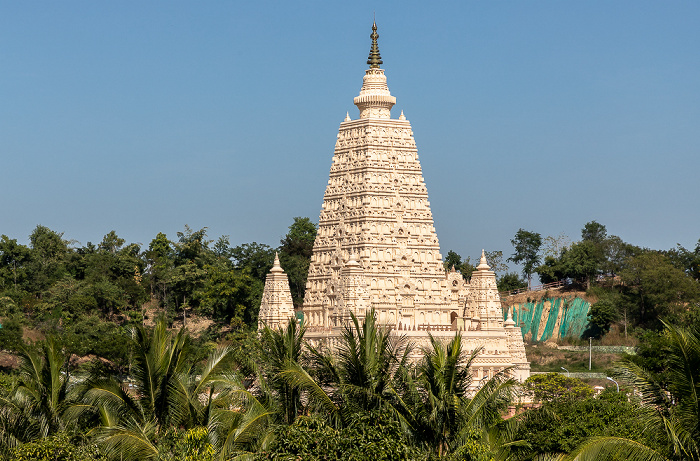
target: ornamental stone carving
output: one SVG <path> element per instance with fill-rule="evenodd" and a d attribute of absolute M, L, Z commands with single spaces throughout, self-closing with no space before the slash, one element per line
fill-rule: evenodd
<path fill-rule="evenodd" d="M 361 115 L 354 121 L 348 113 L 340 125 L 328 181 L 319 218 L 319 225 L 309 268 L 303 307 L 309 343 L 334 347 L 351 314 L 362 316 L 373 307 L 380 322 L 406 336 L 419 347 L 429 345 L 428 334 L 447 340 L 462 330 L 464 348 L 469 351 L 483 349 L 474 361 L 476 381 L 511 366 L 511 375 L 522 381 L 530 374 L 519 327 L 509 318 L 504 322 L 494 274 L 483 255 L 469 283 L 456 270 L 445 271 L 411 125 L 402 112 L 398 119 L 391 119 L 391 110 L 397 99 L 390 94 L 379 54 L 375 24 L 372 36 L 373 43 L 360 94 L 353 100 Z M 267 282 L 260 318 L 272 319 L 272 311 L 278 308 L 277 318 L 290 315 L 291 295 L 288 304 L 275 301 L 283 296 L 269 294 Z"/>

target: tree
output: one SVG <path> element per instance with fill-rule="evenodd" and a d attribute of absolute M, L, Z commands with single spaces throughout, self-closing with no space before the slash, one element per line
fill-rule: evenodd
<path fill-rule="evenodd" d="M 207 265 L 204 269 L 206 276 L 202 289 L 198 292 L 199 304 L 197 311 L 201 314 L 229 323 L 235 319 L 235 324 L 252 326 L 257 325 L 258 312 L 262 289 L 260 282 L 249 276 L 247 271 L 240 271 L 224 265 Z"/>
<path fill-rule="evenodd" d="M 617 321 L 619 318 L 619 313 L 617 308 L 616 297 L 612 296 L 606 296 L 591 305 L 588 315 L 588 320 L 589 324 L 588 331 L 588 335 L 598 338 L 608 333 L 613 322 Z"/>
<path fill-rule="evenodd" d="M 567 269 L 565 268 L 565 264 L 563 260 L 565 254 L 567 253 L 568 249 L 563 249 L 561 255 L 557 258 L 550 256 L 546 256 L 544 259 L 544 263 L 536 268 L 535 271 L 538 275 L 541 282 L 544 284 L 560 281 L 568 277 Z"/>
<path fill-rule="evenodd" d="M 635 417 L 644 428 L 644 433 L 652 443 L 641 443 L 628 437 L 616 437 L 606 436 L 589 439 L 570 455 L 569 459 L 580 461 L 598 459 L 653 460 L 681 460 L 696 461 L 700 460 L 700 399 L 697 392 L 700 379 L 700 334 L 696 327 L 685 328 L 664 324 L 664 334 L 668 337 L 669 350 L 668 387 L 663 387 L 654 376 L 629 360 L 624 361 L 618 366 L 616 373 L 623 382 L 634 388 L 641 394 L 642 411 L 637 411 Z M 653 446 L 656 441 L 660 446 Z"/>
<path fill-rule="evenodd" d="M 623 301 L 627 303 L 637 323 L 645 326 L 658 327 L 660 319 L 670 316 L 682 316 L 687 312 L 688 306 L 696 304 L 700 298 L 700 287 L 697 282 L 681 270 L 674 267 L 668 259 L 661 253 L 652 251 L 647 251 L 631 258 L 627 262 L 627 267 L 621 271 L 620 276 L 625 285 L 623 292 Z"/>
<path fill-rule="evenodd" d="M 696 280 L 700 280 L 700 241 L 699 239 L 693 251 L 692 251 L 685 248 L 678 243 L 676 247 L 663 253 L 670 259 L 674 266 L 682 270 Z"/>
<path fill-rule="evenodd" d="M 66 272 L 65 264 L 69 253 L 68 242 L 63 239 L 63 234 L 53 231 L 47 227 L 38 225 L 29 236 L 31 250 L 30 261 L 28 265 L 29 272 L 31 275 L 31 289 L 36 292 L 40 292 L 46 289 L 56 280 L 61 279 Z"/>
<path fill-rule="evenodd" d="M 447 254 L 443 263 L 445 270 L 450 270 L 453 268 L 461 273 L 464 280 L 469 280 L 475 268 L 470 262 L 470 257 L 468 257 L 463 261 L 461 256 L 457 253 L 451 250 L 449 250 Z"/>
<path fill-rule="evenodd" d="M 493 271 L 497 273 L 505 273 L 508 269 L 508 265 L 503 262 L 503 252 L 499 250 L 493 251 L 484 251 L 487 262 L 491 269 Z"/>
<path fill-rule="evenodd" d="M 103 237 L 103 241 L 100 243 L 99 248 L 100 249 L 114 254 L 121 249 L 125 242 L 125 240 L 119 237 L 113 229 L 107 234 Z"/>
<path fill-rule="evenodd" d="M 155 297 L 159 299 L 163 305 L 167 306 L 169 294 L 173 284 L 174 262 L 174 257 L 175 253 L 172 243 L 164 233 L 159 233 L 151 242 L 148 249 L 145 253 L 146 265 L 146 273 L 147 279 L 150 283 L 151 297 Z"/>
<path fill-rule="evenodd" d="M 16 239 L 11 239 L 5 235 L 0 236 L 0 290 L 6 290 L 12 287 L 16 293 L 18 286 L 23 287 L 27 278 L 27 265 L 30 260 L 30 250 L 25 246 L 17 243 Z"/>
<path fill-rule="evenodd" d="M 548 401 L 565 398 L 570 399 L 579 399 L 591 397 L 593 394 L 593 389 L 578 378 L 573 378 L 565 376 L 559 373 L 548 373 L 546 374 L 539 374 L 530 376 L 525 382 L 525 389 L 533 395 L 535 401 L 539 402 Z"/>
<path fill-rule="evenodd" d="M 611 437 L 624 437 L 640 442 L 646 443 L 648 439 L 643 436 L 644 427 L 638 416 L 640 409 L 638 399 L 630 397 L 623 392 L 616 392 L 613 385 L 596 397 L 576 398 L 561 398 L 543 402 L 541 406 L 529 410 L 520 414 L 515 437 L 530 441 L 530 446 L 515 449 L 516 459 L 534 460 L 539 459 L 563 459 L 555 455 L 566 455 L 570 453 L 583 442 L 592 437 L 606 436 Z M 595 459 L 623 460 L 628 458 L 610 458 L 603 457 Z"/>
<path fill-rule="evenodd" d="M 595 221 L 592 221 L 585 224 L 581 232 L 583 242 L 584 241 L 589 241 L 595 244 L 603 244 L 607 237 L 607 231 L 605 226 Z"/>
<path fill-rule="evenodd" d="M 619 237 L 614 235 L 608 237 L 606 241 L 604 261 L 602 267 L 604 273 L 610 275 L 612 281 L 611 285 L 614 286 L 615 278 L 626 266 L 628 259 L 635 255 L 641 253 L 641 249 L 633 245 L 626 243 Z"/>
<path fill-rule="evenodd" d="M 590 288 L 591 281 L 599 271 L 601 262 L 600 258 L 600 254 L 594 243 L 590 241 L 583 241 L 572 244 L 569 250 L 562 253 L 562 260 L 566 277 L 575 279 L 584 278 L 586 279 L 587 288 Z"/>
<path fill-rule="evenodd" d="M 497 287 L 500 292 L 505 292 L 519 289 L 527 287 L 527 281 L 523 280 L 517 273 L 514 272 L 510 273 L 506 273 L 500 276 L 497 281 Z"/>
<path fill-rule="evenodd" d="M 274 330 L 267 326 L 262 330 L 260 343 L 262 356 L 267 358 L 260 378 L 264 378 L 267 384 L 275 394 L 280 404 L 283 421 L 287 424 L 292 424 L 302 409 L 301 396 L 299 388 L 290 384 L 284 379 L 282 374 L 285 369 L 299 365 L 302 355 L 305 327 L 299 323 L 296 317 L 292 317 L 286 328 Z"/>
<path fill-rule="evenodd" d="M 545 257 L 559 258 L 563 250 L 569 247 L 571 243 L 567 235 L 561 233 L 556 236 L 548 236 L 543 239 L 543 248 L 542 250 Z"/>
<path fill-rule="evenodd" d="M 0 350 L 20 351 L 24 344 L 22 339 L 23 329 L 19 320 L 15 317 L 13 318 L 5 318 L 0 325 Z"/>
<path fill-rule="evenodd" d="M 360 321 L 352 312 L 350 322 L 343 327 L 342 335 L 335 353 L 310 347 L 311 359 L 311 373 L 298 363 L 291 363 L 279 374 L 287 383 L 300 389 L 308 397 L 310 408 L 317 409 L 330 424 L 339 427 L 348 424 L 350 416 L 355 413 L 373 410 L 387 411 L 399 418 L 405 418 L 406 409 L 398 394 L 398 390 L 404 386 L 404 379 L 407 375 L 408 357 L 411 350 L 406 344 L 405 338 L 394 335 L 378 323 L 373 309 Z"/>
<path fill-rule="evenodd" d="M 293 224 L 289 226 L 289 231 L 281 241 L 280 252 L 280 259 L 281 265 L 289 277 L 290 289 L 292 295 L 295 308 L 300 308 L 303 303 L 306 282 L 314 243 L 317 231 L 317 227 L 309 218 L 295 217 Z"/>
<path fill-rule="evenodd" d="M 347 427 L 337 428 L 329 425 L 320 418 L 304 416 L 300 417 L 292 425 L 277 427 L 276 436 L 269 452 L 255 459 L 262 460 L 295 459 L 311 461 L 334 460 L 350 460 L 370 459 L 378 461 L 388 461 L 421 460 L 426 459 L 419 450 L 411 446 L 410 441 L 397 420 L 386 413 L 377 411 L 353 415 Z"/>
<path fill-rule="evenodd" d="M 526 231 L 521 228 L 516 233 L 515 238 L 510 241 L 514 247 L 515 253 L 507 260 L 519 264 L 523 264 L 523 275 L 528 279 L 528 287 L 531 287 L 531 277 L 536 267 L 540 262 L 539 250 L 542 243 L 541 235 L 537 233 Z"/>
<path fill-rule="evenodd" d="M 511 396 L 514 381 L 508 377 L 508 369 L 501 370 L 482 384 L 478 383 L 478 390 L 472 393 L 473 379 L 470 367 L 472 363 L 481 352 L 482 348 L 476 348 L 468 357 L 462 346 L 461 335 L 458 331 L 454 338 L 445 345 L 430 335 L 430 347 L 423 349 L 423 357 L 418 366 L 418 386 L 411 396 L 411 405 L 416 408 L 413 425 L 416 427 L 417 437 L 427 443 L 439 457 L 457 450 L 466 433 L 486 431 L 500 421 L 500 413 Z"/>
<path fill-rule="evenodd" d="M 226 360 L 230 351 L 225 347 L 217 349 L 210 354 L 199 373 L 193 370 L 190 352 L 190 339 L 183 328 L 174 334 L 167 331 L 165 321 L 160 319 L 151 333 L 140 325 L 130 329 L 133 350 L 131 372 L 133 381 L 127 384 L 114 377 L 94 376 L 86 383 L 81 405 L 74 408 L 74 412 L 82 416 L 91 415 L 100 422 L 95 432 L 97 440 L 108 455 L 125 460 L 155 459 L 159 456 L 160 448 L 157 442 L 172 427 L 190 428 L 209 424 L 222 430 L 227 426 L 219 413 L 229 413 L 231 408 L 243 408 L 238 401 L 231 400 L 231 395 L 244 389 L 241 383 L 236 377 L 227 374 Z"/>
<path fill-rule="evenodd" d="M 66 413 L 70 404 L 69 393 L 69 381 L 68 356 L 63 353 L 57 341 L 50 337 L 37 348 L 23 347 L 20 351 L 21 364 L 17 383 L 9 395 L 0 397 L 0 451 L 6 451 L 28 441 L 36 440 L 56 434 L 65 429 L 71 420 Z"/>
<path fill-rule="evenodd" d="M 251 276 L 264 283 L 267 275 L 272 267 L 274 262 L 275 250 L 268 245 L 251 242 L 253 243 L 243 244 L 236 247 L 231 250 L 231 256 L 237 269 L 243 269 L 247 268 L 250 272 Z"/>

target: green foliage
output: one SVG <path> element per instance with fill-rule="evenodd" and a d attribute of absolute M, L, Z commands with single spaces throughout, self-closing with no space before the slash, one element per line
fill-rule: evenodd
<path fill-rule="evenodd" d="M 260 348 L 261 356 L 267 358 L 262 375 L 265 379 L 266 383 L 276 395 L 281 408 L 282 418 L 285 423 L 291 424 L 302 409 L 301 398 L 301 393 L 298 387 L 292 385 L 283 378 L 282 373 L 285 369 L 299 364 L 302 352 L 305 331 L 305 327 L 299 323 L 296 317 L 292 317 L 286 328 L 274 330 L 266 326 L 261 332 Z"/>
<path fill-rule="evenodd" d="M 16 317 L 9 318 L 1 319 L 0 338 L 0 350 L 18 351 L 25 345 L 22 339 L 23 329 L 20 320 Z"/>
<path fill-rule="evenodd" d="M 700 333 L 696 327 L 686 328 L 677 327 L 665 324 L 664 328 L 668 349 L 668 368 L 666 372 L 667 386 L 662 386 L 653 374 L 641 368 L 631 361 L 622 362 L 615 372 L 622 381 L 635 389 L 636 393 L 641 396 L 641 409 L 635 412 L 632 419 L 643 427 L 643 434 L 646 439 L 640 442 L 633 437 L 602 437 L 590 439 L 581 445 L 570 457 L 582 460 L 594 459 L 659 460 L 681 460 L 700 461 L 700 407 L 698 399 L 698 383 L 700 379 Z"/>
<path fill-rule="evenodd" d="M 280 252 L 280 261 L 281 265 L 289 277 L 290 290 L 292 295 L 295 308 L 300 308 L 303 302 L 306 281 L 315 239 L 317 231 L 317 226 L 308 218 L 295 217 L 293 224 L 289 226 L 289 231 L 281 241 Z"/>
<path fill-rule="evenodd" d="M 60 331 L 60 342 L 68 351 L 81 357 L 93 355 L 110 361 L 123 370 L 127 367 L 129 358 L 129 339 L 124 328 L 112 322 L 104 321 L 94 315 L 83 317 L 67 326 Z"/>
<path fill-rule="evenodd" d="M 16 384 L 17 376 L 13 374 L 8 373 L 0 372 L 0 396 L 4 396 L 8 394 L 14 388 Z"/>
<path fill-rule="evenodd" d="M 569 453 L 590 437 L 603 436 L 625 437 L 640 441 L 647 441 L 643 434 L 645 427 L 638 417 L 640 409 L 639 403 L 629 399 L 624 393 L 605 391 L 598 397 L 578 399 L 555 399 L 544 403 L 541 407 L 529 410 L 521 416 L 522 421 L 517 430 L 517 437 L 528 440 L 531 447 L 515 450 L 523 459 L 534 459 L 538 455 L 562 453 Z M 603 459 L 623 459 L 621 458 L 599 458 Z"/>
<path fill-rule="evenodd" d="M 96 446 L 91 444 L 83 445 L 77 445 L 75 440 L 73 440 L 65 433 L 61 433 L 54 436 L 48 437 L 37 441 L 24 444 L 12 450 L 11 454 L 8 458 L 18 461 L 80 461 L 91 460 L 102 461 L 108 459 L 101 454 Z"/>
<path fill-rule="evenodd" d="M 470 279 L 473 271 L 475 270 L 475 266 L 470 263 L 470 258 L 468 257 L 463 261 L 461 256 L 454 251 L 450 250 L 447 254 L 443 263 L 445 270 L 450 270 L 453 268 L 461 273 L 463 278 L 466 280 Z"/>
<path fill-rule="evenodd" d="M 339 460 L 357 461 L 370 459 L 379 461 L 424 460 L 424 455 L 410 444 L 399 423 L 384 412 L 375 411 L 354 415 L 347 426 L 340 429 L 327 425 L 323 420 L 317 418 L 301 416 L 291 426 L 280 426 L 276 431 L 276 438 L 269 451 L 258 455 L 256 460 L 272 460 L 301 459 L 310 461 Z"/>
<path fill-rule="evenodd" d="M 523 280 L 518 274 L 513 272 L 514 273 L 506 273 L 500 276 L 497 281 L 497 286 L 498 290 L 502 292 L 514 290 L 527 287 L 527 281 Z"/>
<path fill-rule="evenodd" d="M 275 250 L 267 245 L 255 243 L 244 244 L 236 247 L 231 250 L 231 256 L 234 261 L 237 268 L 242 269 L 248 269 L 252 277 L 264 283 L 266 276 L 273 265 L 274 260 Z"/>
<path fill-rule="evenodd" d="M 566 276 L 575 279 L 586 278 L 588 286 L 590 286 L 590 282 L 596 275 L 599 271 L 601 264 L 601 254 L 595 244 L 586 240 L 572 244 L 569 250 L 563 252 L 562 257 L 565 272 Z"/>
<path fill-rule="evenodd" d="M 593 389 L 578 378 L 571 378 L 559 373 L 542 374 L 532 375 L 525 381 L 524 386 L 527 392 L 533 395 L 535 401 L 540 402 L 545 402 L 563 399 L 584 399 L 593 396 Z"/>
<path fill-rule="evenodd" d="M 200 307 L 196 311 L 201 314 L 228 323 L 237 318 L 241 323 L 252 327 L 257 325 L 257 311 L 255 307 L 256 300 L 259 305 L 259 298 L 262 294 L 262 284 L 248 275 L 247 271 L 241 271 L 225 265 L 209 265 L 204 268 L 208 274 L 202 290 L 198 293 Z"/>
<path fill-rule="evenodd" d="M 673 266 L 669 260 L 661 252 L 647 251 L 629 259 L 626 267 L 620 274 L 622 281 L 626 284 L 623 293 L 623 300 L 640 325 L 655 328 L 660 327 L 660 320 L 664 318 L 681 318 L 686 312 L 690 304 L 695 307 L 700 299 L 700 284 L 685 273 Z"/>
<path fill-rule="evenodd" d="M 676 248 L 669 250 L 664 253 L 676 268 L 682 270 L 691 277 L 696 280 L 700 280 L 700 239 L 693 250 L 689 250 L 678 244 Z"/>
<path fill-rule="evenodd" d="M 518 264 L 523 264 L 523 275 L 528 279 L 528 285 L 530 285 L 532 275 L 540 262 L 540 257 L 539 252 L 542 242 L 541 234 L 533 232 L 526 231 L 521 228 L 516 233 L 514 239 L 511 240 L 512 245 L 514 246 L 515 252 L 508 260 Z"/>
<path fill-rule="evenodd" d="M 15 290 L 26 285 L 28 274 L 28 264 L 30 260 L 30 250 L 25 246 L 17 243 L 17 239 L 11 239 L 4 234 L 0 238 L 0 291 L 8 290 L 11 286 Z"/>
<path fill-rule="evenodd" d="M 64 241 L 62 233 L 58 233 L 44 226 L 38 225 L 30 235 L 31 256 L 28 265 L 28 272 L 31 274 L 29 286 L 35 291 L 42 291 L 46 289 L 55 281 L 63 277 L 66 273 L 66 263 L 69 253 L 68 242 Z"/>
<path fill-rule="evenodd" d="M 619 297 L 615 296 L 611 294 L 603 297 L 591 305 L 588 315 L 589 328 L 587 333 L 583 335 L 599 338 L 608 332 L 612 323 L 618 320 L 620 316 L 618 309 Z"/>
<path fill-rule="evenodd" d="M 19 354 L 21 363 L 15 384 L 8 394 L 0 396 L 0 454 L 6 453 L 10 450 L 24 443 L 35 441 L 62 432 L 74 421 L 69 414 L 68 409 L 72 401 L 69 391 L 69 380 L 68 357 L 53 338 L 49 339 L 35 347 L 24 347 Z"/>
<path fill-rule="evenodd" d="M 214 461 L 216 458 L 216 450 L 210 439 L 210 435 L 207 427 L 195 427 L 188 430 L 176 430 L 170 431 L 166 436 L 162 438 L 159 447 L 159 452 L 158 461 Z"/>
<path fill-rule="evenodd" d="M 596 244 L 602 244 L 606 240 L 607 236 L 607 231 L 605 226 L 595 221 L 592 221 L 585 224 L 581 232 L 582 238 L 583 241 L 587 241 Z"/>
<path fill-rule="evenodd" d="M 560 256 L 556 258 L 551 256 L 545 256 L 543 264 L 533 270 L 538 274 L 540 281 L 544 284 L 555 282 L 565 279 L 568 275 L 563 259 L 563 255 L 561 253 Z M 568 250 L 563 248 L 562 253 L 566 252 Z"/>

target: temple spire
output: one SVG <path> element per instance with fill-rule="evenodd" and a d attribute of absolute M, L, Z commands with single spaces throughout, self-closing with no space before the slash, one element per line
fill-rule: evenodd
<path fill-rule="evenodd" d="M 370 66 L 370 68 L 380 68 L 380 65 L 384 63 L 382 62 L 378 46 L 377 40 L 379 36 L 377 32 L 377 27 L 376 22 L 373 22 L 372 31 L 370 38 L 372 39 L 372 43 L 370 53 L 367 62 Z"/>
<path fill-rule="evenodd" d="M 482 271 L 489 271 L 490 267 L 488 266 L 487 261 L 485 256 L 485 252 L 482 248 L 482 252 L 479 265 L 476 268 L 477 270 Z"/>

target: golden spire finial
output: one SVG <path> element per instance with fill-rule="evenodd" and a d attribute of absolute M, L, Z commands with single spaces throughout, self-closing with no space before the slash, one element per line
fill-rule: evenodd
<path fill-rule="evenodd" d="M 373 21 L 372 32 L 370 36 L 372 43 L 370 53 L 367 62 L 370 66 L 370 68 L 379 68 L 383 62 L 380 55 L 378 47 L 377 40 L 379 36 L 377 30 L 376 21 Z"/>

